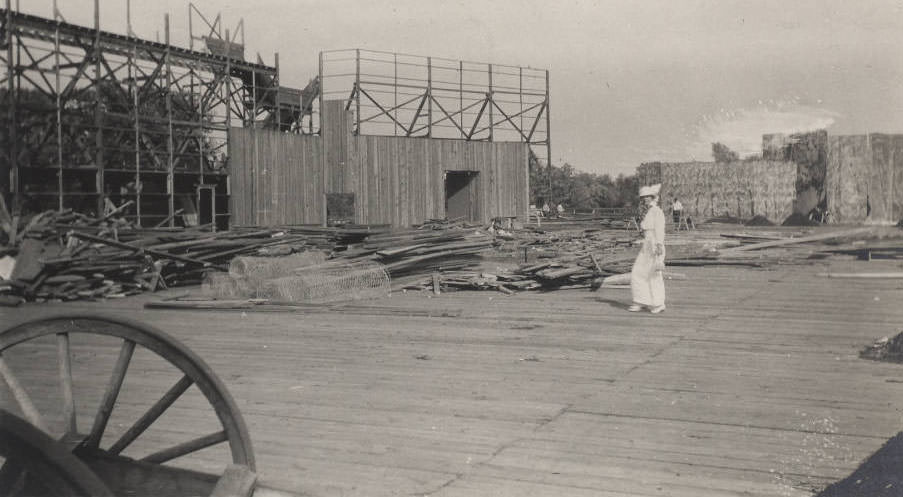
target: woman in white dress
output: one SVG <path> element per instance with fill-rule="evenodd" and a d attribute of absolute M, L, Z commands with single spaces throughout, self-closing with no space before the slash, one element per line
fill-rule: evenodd
<path fill-rule="evenodd" d="M 664 242 L 665 230 L 665 216 L 658 204 L 659 195 L 661 184 L 640 187 L 639 196 L 646 206 L 647 211 L 640 225 L 644 237 L 642 243 L 640 251 L 633 265 L 631 273 L 631 286 L 633 304 L 627 309 L 632 312 L 637 312 L 647 308 L 655 314 L 665 311 L 665 292 L 663 276 L 665 252 Z"/>

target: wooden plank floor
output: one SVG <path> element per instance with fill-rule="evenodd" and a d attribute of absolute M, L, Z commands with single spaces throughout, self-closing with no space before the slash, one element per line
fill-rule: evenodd
<path fill-rule="evenodd" d="M 309 496 L 369 496 L 420 495 L 457 497 L 490 495 L 607 496 L 801 496 L 845 476 L 903 426 L 903 366 L 859 360 L 858 351 L 878 338 L 903 331 L 903 282 L 891 280 L 829 280 L 816 276 L 821 271 L 900 270 L 897 263 L 836 261 L 768 270 L 732 268 L 675 268 L 688 278 L 668 282 L 668 310 L 660 316 L 626 313 L 629 291 L 609 289 L 594 293 L 578 289 L 507 296 L 489 292 L 460 292 L 434 297 L 414 292 L 356 304 L 343 313 L 305 312 L 300 313 L 142 310 L 149 296 L 103 304 L 75 303 L 0 310 L 0 321 L 11 322 L 65 310 L 92 310 L 143 320 L 177 336 L 207 361 L 229 387 L 250 427 L 262 484 Z M 175 380 L 148 360 L 135 359 L 110 429 L 121 431 Z M 210 421 L 203 402 L 185 402 L 172 410 L 169 428 L 149 432 L 147 442 L 176 443 L 204 433 Z M 109 373 L 91 372 L 91 365 L 112 363 L 118 350 L 115 344 L 85 344 L 74 366 L 86 370 L 82 383 L 104 386 Z M 29 360 L 20 360 L 11 365 L 32 383 L 41 406 L 55 403 L 52 375 L 29 374 Z M 101 397 L 95 394 L 79 397 L 79 414 L 89 419 Z M 10 405 L 9 393 L 3 391 L 0 402 Z"/>

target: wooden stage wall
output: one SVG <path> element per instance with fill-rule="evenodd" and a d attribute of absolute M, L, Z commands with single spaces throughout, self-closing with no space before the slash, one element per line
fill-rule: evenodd
<path fill-rule="evenodd" d="M 842 223 L 869 222 L 895 223 L 903 219 L 903 135 L 896 135 L 873 133 L 866 135 L 829 136 L 828 145 L 829 149 L 826 182 L 827 203 L 834 221 Z"/>
<path fill-rule="evenodd" d="M 324 124 L 322 137 L 296 135 L 258 129 L 234 128 L 230 129 L 231 169 L 231 207 L 233 226 L 262 225 L 322 224 L 326 221 L 325 193 L 354 193 L 355 223 L 406 226 L 445 217 L 445 171 L 472 171 L 477 173 L 474 180 L 476 221 L 485 223 L 496 217 L 515 217 L 525 221 L 528 207 L 528 145 L 516 142 L 483 142 L 386 136 L 353 136 L 347 113 L 333 102 L 327 102 Z"/>

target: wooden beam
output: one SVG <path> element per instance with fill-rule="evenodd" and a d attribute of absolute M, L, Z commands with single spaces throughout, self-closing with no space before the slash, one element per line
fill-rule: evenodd
<path fill-rule="evenodd" d="M 131 427 L 125 432 L 119 440 L 112 445 L 108 451 L 111 454 L 117 455 L 142 434 L 161 415 L 194 383 L 188 376 L 184 376 L 174 385 Z"/>
<path fill-rule="evenodd" d="M 108 386 L 98 410 L 91 432 L 85 441 L 85 445 L 89 447 L 98 447 L 107 423 L 114 407 L 129 365 L 135 346 L 135 342 L 128 340 L 123 340 L 119 355 L 111 376 Z"/>
<path fill-rule="evenodd" d="M 43 418 L 31 399 L 27 392 L 22 386 L 2 356 L 0 354 L 0 375 L 7 384 L 26 419 L 33 425 L 42 431 L 49 434 L 47 426 Z"/>
<path fill-rule="evenodd" d="M 152 463 L 161 464 L 165 462 L 203 449 L 223 442 L 227 441 L 228 437 L 225 431 L 218 432 L 203 436 L 189 441 L 157 452 L 145 457 L 141 461 Z"/>
<path fill-rule="evenodd" d="M 833 278 L 856 279 L 903 279 L 903 272 L 861 272 L 857 273 L 818 273 L 818 276 L 822 277 Z"/>
<path fill-rule="evenodd" d="M 77 433 L 77 422 L 74 401 L 71 365 L 70 343 L 68 333 L 57 333 L 59 371 L 61 386 L 61 391 L 63 398 L 62 414 L 66 425 L 66 434 L 72 434 Z"/>
<path fill-rule="evenodd" d="M 720 255 L 738 252 L 742 252 L 774 247 L 826 240 L 830 239 L 863 234 L 873 232 L 871 227 L 859 228 L 832 232 L 796 238 L 789 238 L 769 241 L 753 244 L 736 247 L 721 251 Z"/>

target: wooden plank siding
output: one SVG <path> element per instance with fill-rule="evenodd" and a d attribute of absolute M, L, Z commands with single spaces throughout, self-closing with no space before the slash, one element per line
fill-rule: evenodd
<path fill-rule="evenodd" d="M 496 217 L 515 217 L 525 220 L 528 206 L 528 145 L 516 142 L 472 142 L 456 140 L 377 136 L 355 136 L 351 133 L 350 116 L 338 102 L 330 102 L 325 107 L 324 122 L 331 123 L 323 127 L 323 137 L 293 135 L 258 129 L 232 128 L 230 137 L 233 196 L 231 207 L 233 225 L 264 225 L 319 224 L 325 222 L 324 199 L 327 193 L 353 193 L 355 197 L 355 222 L 363 224 L 385 224 L 407 226 L 445 217 L 445 172 L 450 171 L 473 171 L 479 173 L 476 178 L 476 221 L 485 223 Z"/>
<path fill-rule="evenodd" d="M 230 145 L 232 157 L 232 185 L 231 208 L 233 224 L 237 226 L 292 224 L 319 224 L 323 218 L 322 191 L 322 144 L 319 138 L 240 128 L 231 128 L 230 133 Z"/>

